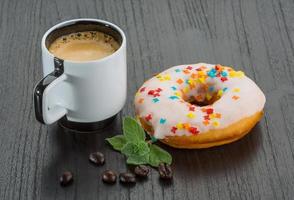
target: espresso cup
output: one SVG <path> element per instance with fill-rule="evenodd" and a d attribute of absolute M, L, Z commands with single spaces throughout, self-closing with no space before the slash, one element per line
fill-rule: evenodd
<path fill-rule="evenodd" d="M 127 85 L 126 48 L 126 38 L 124 32 L 117 26 L 109 22 L 103 20 L 82 18 L 66 21 L 58 24 L 49 29 L 44 35 L 41 42 L 43 70 L 43 79 L 38 82 L 34 89 L 34 106 L 36 119 L 43 124 L 51 124 L 59 120 L 59 123 L 66 128 L 78 131 L 94 131 L 104 126 L 112 120 L 115 116 L 123 107 L 126 101 Z M 64 35 L 85 31 L 98 31 L 107 34 L 117 41 L 120 46 L 115 52 L 108 56 L 97 60 L 83 61 L 75 61 L 58 58 L 48 50 L 50 45 L 58 38 Z"/>

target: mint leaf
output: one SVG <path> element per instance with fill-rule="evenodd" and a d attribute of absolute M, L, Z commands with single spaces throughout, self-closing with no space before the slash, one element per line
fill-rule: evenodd
<path fill-rule="evenodd" d="M 166 151 L 162 149 L 158 146 L 154 144 L 152 144 L 148 147 L 150 148 L 149 159 L 149 164 L 154 167 L 157 167 L 160 163 L 164 163 L 171 164 L 172 162 L 172 158 L 170 154 Z"/>
<path fill-rule="evenodd" d="M 145 140 L 145 134 L 144 130 L 137 121 L 133 118 L 129 117 L 125 117 L 123 121 L 123 132 L 125 137 L 127 141 L 130 141 L 135 142 Z"/>
<path fill-rule="evenodd" d="M 122 153 L 129 157 L 130 156 L 143 156 L 149 153 L 150 151 L 150 150 L 147 143 L 145 141 L 141 141 L 136 143 L 130 142 L 129 142 L 126 144 L 124 146 L 121 150 Z"/>
<path fill-rule="evenodd" d="M 115 136 L 111 138 L 107 138 L 106 140 L 107 140 L 109 144 L 111 144 L 114 149 L 120 151 L 127 142 L 124 136 L 122 135 L 118 135 L 116 136 Z"/>
<path fill-rule="evenodd" d="M 149 155 L 148 153 L 142 156 L 134 155 L 133 155 L 129 157 L 128 156 L 127 163 L 128 164 L 138 165 L 143 164 L 148 164 L 149 160 Z"/>
<path fill-rule="evenodd" d="M 136 144 L 131 142 L 127 142 L 126 146 L 125 144 L 124 146 L 121 150 L 121 154 L 122 153 L 127 156 L 131 156 L 131 155 L 135 154 L 135 153 L 137 150 Z"/>
<path fill-rule="evenodd" d="M 132 164 L 136 165 L 143 164 L 148 164 L 154 167 L 158 167 L 160 163 L 164 163 L 171 164 L 172 162 L 172 158 L 170 154 L 166 151 L 162 149 L 158 146 L 154 144 L 149 144 L 145 139 L 145 134 L 144 130 L 137 121 L 133 118 L 129 117 L 125 117 L 123 121 L 123 135 L 118 135 L 111 138 L 106 139 L 108 142 L 114 149 L 119 151 L 127 157 L 127 164 Z M 151 141 L 155 143 L 156 139 L 151 137 Z"/>
<path fill-rule="evenodd" d="M 147 142 L 143 141 L 141 141 L 136 145 L 138 146 L 139 154 L 140 155 L 142 155 L 149 154 L 150 150 L 149 146 L 148 146 Z"/>

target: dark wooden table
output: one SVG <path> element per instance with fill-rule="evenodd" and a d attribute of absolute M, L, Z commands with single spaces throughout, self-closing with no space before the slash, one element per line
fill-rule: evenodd
<path fill-rule="evenodd" d="M 96 199 L 231 199 L 294 199 L 294 194 L 294 28 L 294 0 L 182 0 L 152 0 L 146 1 L 140 0 L 71 0 L 1 0 L 0 5 L 0 161 L 0 199 L 49 199 L 75 199 L 79 200 Z M 204 150 L 178 150 L 165 147 L 173 156 L 174 181 L 170 184 L 164 184 L 159 181 L 157 171 L 153 170 L 148 180 L 139 183 L 134 187 L 126 187 L 119 184 L 109 186 L 101 183 L 101 172 L 109 167 L 119 172 L 127 170 L 124 157 L 118 153 L 111 150 L 103 139 L 121 132 L 121 117 L 134 114 L 133 97 L 136 90 L 147 78 L 173 65 L 198 62 L 220 63 L 244 70 L 248 76 L 255 80 L 265 93 L 267 98 L 264 117 L 249 135 L 236 143 Z M 125 30 L 128 40 L 128 99 L 126 105 L 113 124 L 108 128 L 97 134 L 80 134 L 65 133 L 56 124 L 49 126 L 42 125 L 35 120 L 32 98 L 32 89 L 42 75 L 40 41 L 43 34 L 49 27 L 64 20 L 82 17 L 100 18 L 114 22 Z M 96 150 L 102 151 L 106 157 L 106 166 L 96 168 L 88 163 L 88 154 Z M 73 185 L 62 189 L 58 183 L 58 177 L 63 170 L 73 170 L 75 180 Z"/>

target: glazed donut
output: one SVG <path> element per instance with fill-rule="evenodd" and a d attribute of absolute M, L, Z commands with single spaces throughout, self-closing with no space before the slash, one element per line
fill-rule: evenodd
<path fill-rule="evenodd" d="M 183 65 L 173 67 L 166 70 L 145 82 L 136 94 L 134 99 L 136 115 L 142 126 L 148 134 L 166 144 L 178 148 L 206 148 L 230 143 L 239 139 L 248 133 L 262 117 L 265 100 L 265 96 L 257 85 L 241 71 L 235 71 L 232 67 L 202 63 L 197 64 Z"/>

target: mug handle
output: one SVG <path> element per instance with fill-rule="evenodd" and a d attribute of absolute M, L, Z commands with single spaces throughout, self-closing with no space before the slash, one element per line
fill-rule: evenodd
<path fill-rule="evenodd" d="M 51 73 L 46 76 L 41 80 L 37 84 L 34 89 L 34 103 L 35 113 L 36 119 L 40 122 L 44 124 L 51 124 L 64 116 L 68 112 L 66 108 L 63 106 L 61 104 L 55 96 L 53 100 L 49 98 L 53 94 L 56 87 L 58 85 L 62 82 L 66 80 L 67 78 L 66 74 L 62 73 L 64 72 L 63 65 L 63 61 L 57 58 L 54 58 L 55 70 Z"/>

